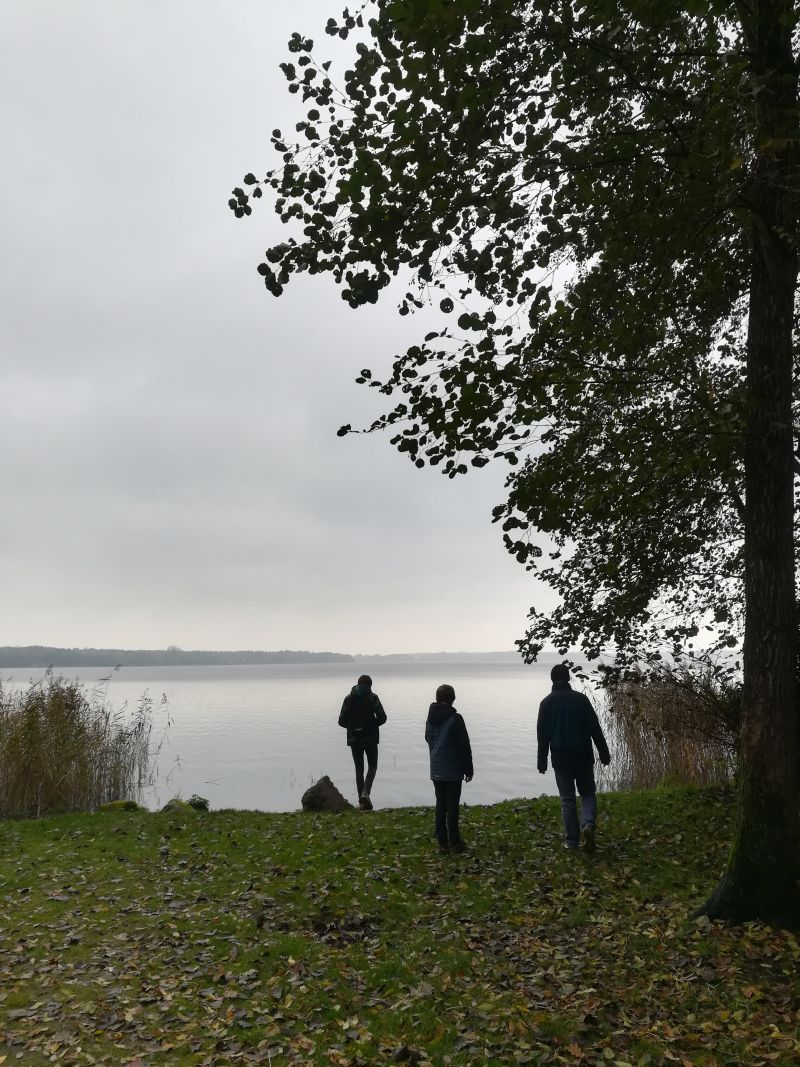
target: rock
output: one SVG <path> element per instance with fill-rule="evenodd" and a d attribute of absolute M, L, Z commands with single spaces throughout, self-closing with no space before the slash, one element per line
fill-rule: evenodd
<path fill-rule="evenodd" d="M 195 814 L 195 809 L 187 802 L 179 798 L 171 798 L 161 810 L 164 813 Z"/>
<path fill-rule="evenodd" d="M 395 1062 L 407 1062 L 413 1064 L 419 1062 L 423 1058 L 423 1053 L 416 1049 L 404 1044 L 395 1048 L 392 1054 L 392 1060 Z"/>
<path fill-rule="evenodd" d="M 142 811 L 146 810 L 132 800 L 123 800 L 121 799 L 108 802 L 100 805 L 98 810 L 102 812 L 129 811 Z"/>
<path fill-rule="evenodd" d="M 325 811 L 337 813 L 350 810 L 355 810 L 353 805 L 340 793 L 329 777 L 325 775 L 308 789 L 304 793 L 301 800 L 303 810 L 315 812 Z"/>

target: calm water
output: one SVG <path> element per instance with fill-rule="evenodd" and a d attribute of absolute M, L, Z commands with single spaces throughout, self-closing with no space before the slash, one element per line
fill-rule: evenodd
<path fill-rule="evenodd" d="M 107 698 L 112 706 L 135 705 L 145 691 L 153 701 L 153 738 L 161 743 L 156 784 L 144 800 L 154 808 L 176 794 L 188 799 L 194 792 L 208 798 L 213 808 L 231 807 L 277 811 L 298 809 L 303 791 L 323 774 L 328 774 L 347 797 L 355 801 L 353 763 L 337 718 L 344 697 L 360 672 L 370 672 L 389 719 L 381 731 L 378 773 L 372 794 L 376 808 L 431 803 L 433 792 L 428 776 L 428 752 L 424 737 L 424 722 L 437 685 L 448 681 L 456 690 L 456 706 L 465 718 L 473 747 L 476 778 L 461 793 L 466 803 L 491 803 L 510 798 L 557 793 L 551 770 L 543 777 L 536 770 L 535 724 L 539 700 L 550 690 L 548 669 L 512 663 L 427 663 L 419 664 L 340 664 L 125 668 L 112 675 Z M 21 686 L 44 672 L 30 669 L 4 670 L 4 679 Z M 62 673 L 92 686 L 107 670 L 83 668 Z"/>

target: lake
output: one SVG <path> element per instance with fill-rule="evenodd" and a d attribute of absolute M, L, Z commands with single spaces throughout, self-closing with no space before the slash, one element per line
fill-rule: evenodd
<path fill-rule="evenodd" d="M 146 691 L 153 702 L 153 739 L 160 747 L 156 782 L 144 799 L 150 808 L 159 806 L 172 796 L 203 795 L 213 807 L 284 811 L 298 808 L 303 790 L 326 773 L 350 800 L 356 801 L 352 758 L 337 719 L 344 697 L 362 671 L 370 674 L 389 718 L 381 733 L 378 772 L 372 795 L 376 808 L 433 803 L 424 730 L 426 715 L 438 685 L 448 681 L 456 690 L 455 706 L 465 718 L 473 747 L 475 779 L 463 787 L 462 798 L 466 803 L 485 804 L 512 798 L 558 793 L 551 768 L 544 777 L 536 771 L 536 718 L 539 702 L 550 690 L 549 667 L 509 662 L 427 662 L 416 663 L 350 663 L 188 667 L 127 667 L 114 673 L 108 687 L 107 701 L 114 707 L 135 705 Z M 108 673 L 107 668 L 61 669 L 66 678 L 78 677 L 89 688 Z M 16 687 L 42 675 L 42 670 L 4 668 L 3 679 Z"/>

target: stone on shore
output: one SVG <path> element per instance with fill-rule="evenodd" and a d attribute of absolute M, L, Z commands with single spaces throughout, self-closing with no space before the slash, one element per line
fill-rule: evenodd
<path fill-rule="evenodd" d="M 187 802 L 179 798 L 172 798 L 162 807 L 161 812 L 164 813 L 188 814 L 195 815 L 197 810 Z"/>
<path fill-rule="evenodd" d="M 325 775 L 305 791 L 301 799 L 303 811 L 319 812 L 326 811 L 337 813 L 355 809 L 353 805 L 343 796 L 327 775 Z"/>
<path fill-rule="evenodd" d="M 129 799 L 120 799 L 112 801 L 99 805 L 98 810 L 102 812 L 129 811 L 143 811 L 147 810 L 134 801 Z"/>

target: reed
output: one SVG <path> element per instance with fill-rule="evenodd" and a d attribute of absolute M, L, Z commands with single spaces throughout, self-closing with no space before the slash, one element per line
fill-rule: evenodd
<path fill-rule="evenodd" d="M 612 756 L 611 767 L 598 769 L 603 788 L 631 790 L 651 788 L 662 784 L 715 785 L 729 780 L 735 772 L 740 715 L 740 688 L 709 670 L 698 671 L 679 665 L 662 669 L 658 676 L 617 683 L 606 692 L 603 722 Z"/>
<path fill-rule="evenodd" d="M 49 673 L 23 691 L 14 691 L 0 684 L 0 817 L 38 816 L 55 813 L 95 811 L 102 803 L 122 798 L 139 800 L 145 787 L 152 782 L 155 754 L 151 748 L 152 702 L 145 693 L 134 710 L 110 708 L 107 702 L 107 679 L 93 690 Z"/>

